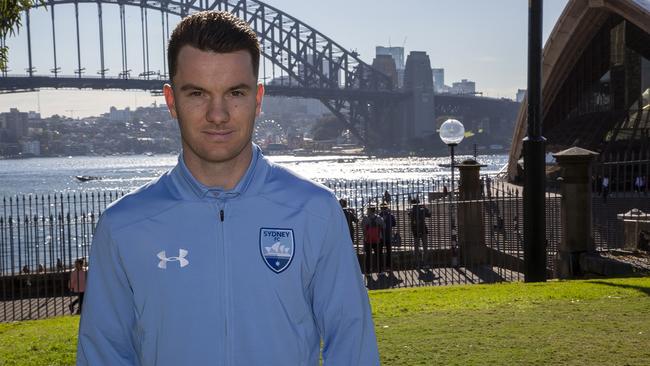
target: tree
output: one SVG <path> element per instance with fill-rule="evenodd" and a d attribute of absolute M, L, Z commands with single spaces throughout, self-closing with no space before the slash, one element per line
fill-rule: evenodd
<path fill-rule="evenodd" d="M 329 115 L 324 117 L 319 118 L 316 123 L 312 129 L 313 139 L 317 141 L 330 140 L 337 138 L 341 134 L 345 127 L 335 116 Z"/>
<path fill-rule="evenodd" d="M 21 20 L 21 13 L 30 8 L 39 4 L 44 4 L 44 0 L 0 0 L 0 39 L 6 39 L 7 35 L 11 36 L 16 34 L 22 25 Z M 0 46 L 0 70 L 5 70 L 8 62 L 8 47 L 4 46 Z"/>

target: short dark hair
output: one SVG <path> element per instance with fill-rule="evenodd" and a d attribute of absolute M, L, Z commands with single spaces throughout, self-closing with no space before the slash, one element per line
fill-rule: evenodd
<path fill-rule="evenodd" d="M 255 31 L 243 20 L 228 12 L 222 11 L 201 11 L 183 18 L 173 31 L 168 44 L 168 52 L 169 78 L 171 82 L 177 70 L 177 60 L 181 47 L 189 45 L 203 51 L 210 51 L 218 53 L 228 53 L 243 50 L 248 51 L 251 56 L 253 71 L 256 79 L 259 73 L 260 47 Z"/>

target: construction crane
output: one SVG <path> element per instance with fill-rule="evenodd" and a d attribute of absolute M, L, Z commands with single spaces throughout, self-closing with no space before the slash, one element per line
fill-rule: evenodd
<path fill-rule="evenodd" d="M 74 112 L 84 111 L 84 109 L 68 109 L 64 111 L 71 113 L 70 114 L 69 118 L 74 119 Z"/>

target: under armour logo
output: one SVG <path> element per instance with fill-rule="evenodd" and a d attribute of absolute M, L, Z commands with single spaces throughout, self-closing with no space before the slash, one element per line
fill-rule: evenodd
<path fill-rule="evenodd" d="M 167 262 L 174 261 L 179 261 L 181 268 L 187 266 L 190 262 L 184 258 L 188 255 L 188 251 L 184 249 L 179 249 L 179 257 L 167 257 L 165 251 L 162 251 L 157 254 L 157 256 L 160 260 L 159 265 L 158 263 L 158 268 L 165 269 L 167 268 Z"/>

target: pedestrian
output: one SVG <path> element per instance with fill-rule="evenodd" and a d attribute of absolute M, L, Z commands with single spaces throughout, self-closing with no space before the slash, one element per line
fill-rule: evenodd
<path fill-rule="evenodd" d="M 100 217 L 92 243 L 87 289 L 79 328 L 77 365 L 319 365 L 351 365 L 372 366 L 380 364 L 367 293 L 339 203 L 331 191 L 269 161 L 252 142 L 255 118 L 260 114 L 264 89 L 258 78 L 260 47 L 254 30 L 244 21 L 227 12 L 204 10 L 181 19 L 168 42 L 169 84 L 164 84 L 164 96 L 172 117 L 179 121 L 182 149 L 177 165 L 157 179 L 113 203 Z"/>
<path fill-rule="evenodd" d="M 347 199 L 341 198 L 339 202 L 341 206 L 347 222 L 351 240 L 355 244 L 355 230 L 354 225 L 357 225 L 359 220 L 356 213 L 354 209 L 348 207 Z"/>
<path fill-rule="evenodd" d="M 606 202 L 609 192 L 609 178 L 606 176 L 605 175 L 602 179 L 601 184 L 601 191 L 603 199 L 603 202 Z"/>
<path fill-rule="evenodd" d="M 492 180 L 490 177 L 486 177 L 486 182 L 485 186 L 486 192 L 487 197 L 491 197 L 492 193 Z"/>
<path fill-rule="evenodd" d="M 74 310 L 74 306 L 78 304 L 78 308 L 76 314 L 81 314 L 83 302 L 86 286 L 87 272 L 84 266 L 84 259 L 78 258 L 80 259 L 75 260 L 73 272 L 70 272 L 70 277 L 68 283 L 68 287 L 71 291 L 77 295 L 77 298 L 69 304 L 69 309 L 71 313 L 75 313 Z"/>
<path fill-rule="evenodd" d="M 396 218 L 390 210 L 389 205 L 383 202 L 380 206 L 380 211 L 379 215 L 382 219 L 384 223 L 384 228 L 382 240 L 383 242 L 383 246 L 385 249 L 385 270 L 392 270 L 392 251 L 393 229 L 396 228 L 397 224 Z"/>
<path fill-rule="evenodd" d="M 641 193 L 644 191 L 645 185 L 644 179 L 643 177 L 639 175 L 640 176 L 636 176 L 635 181 L 634 188 L 636 193 Z"/>
<path fill-rule="evenodd" d="M 414 198 L 410 201 L 412 205 L 409 214 L 411 230 L 414 241 L 414 248 L 416 259 L 421 264 L 428 249 L 427 236 L 428 238 L 428 228 L 425 219 L 431 217 L 431 213 L 429 209 L 422 204 L 420 202 L 418 198 Z"/>
<path fill-rule="evenodd" d="M 385 226 L 381 217 L 377 214 L 375 206 L 369 206 L 367 210 L 367 215 L 363 217 L 361 225 L 362 225 L 364 240 L 364 262 L 365 264 L 364 273 L 380 272 L 380 264 L 382 259 L 381 252 L 381 244 L 383 240 L 382 238 Z"/>
<path fill-rule="evenodd" d="M 384 194 L 383 192 L 383 196 L 382 203 L 386 203 L 386 204 L 390 205 L 392 199 L 391 195 L 388 190 L 385 190 Z"/>

